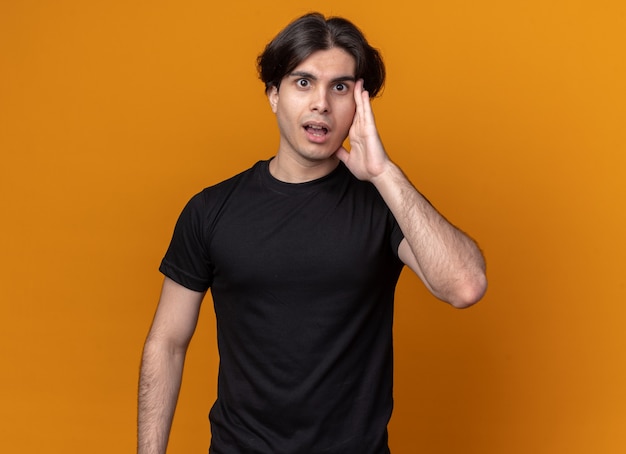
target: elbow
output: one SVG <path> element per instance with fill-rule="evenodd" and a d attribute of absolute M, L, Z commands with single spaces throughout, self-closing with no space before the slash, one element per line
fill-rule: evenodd
<path fill-rule="evenodd" d="M 458 287 L 452 296 L 447 300 L 454 308 L 461 309 L 467 308 L 475 304 L 480 301 L 486 292 L 487 288 L 487 281 L 485 273 L 480 273 L 479 275 L 471 278 L 465 279 Z"/>

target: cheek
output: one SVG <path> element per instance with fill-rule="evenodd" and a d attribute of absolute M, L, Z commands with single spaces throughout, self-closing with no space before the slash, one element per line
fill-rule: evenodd
<path fill-rule="evenodd" d="M 294 121 L 297 115 L 294 112 L 294 107 L 291 105 L 283 102 L 278 104 L 275 112 L 274 112 L 278 121 L 283 127 L 287 127 L 291 123 Z"/>
<path fill-rule="evenodd" d="M 274 113 L 282 119 L 294 121 L 298 119 L 302 114 L 305 110 L 305 104 L 301 100 L 295 99 L 282 99 L 281 102 L 277 103 L 276 108 Z"/>
<path fill-rule="evenodd" d="M 342 126 L 340 127 L 349 129 L 352 124 L 354 118 L 355 112 L 355 107 L 354 103 L 351 103 L 341 107 L 338 112 L 337 122 Z"/>

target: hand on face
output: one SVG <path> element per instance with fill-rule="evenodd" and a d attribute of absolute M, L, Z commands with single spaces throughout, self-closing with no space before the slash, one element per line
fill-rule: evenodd
<path fill-rule="evenodd" d="M 356 177 L 362 180 L 370 181 L 383 172 L 390 161 L 385 151 L 377 131 L 376 127 L 369 94 L 363 87 L 363 80 L 358 80 L 355 86 L 354 94 L 356 109 L 352 125 L 349 131 L 349 136 L 351 151 L 349 152 L 342 146 L 337 150 L 336 155 Z"/>

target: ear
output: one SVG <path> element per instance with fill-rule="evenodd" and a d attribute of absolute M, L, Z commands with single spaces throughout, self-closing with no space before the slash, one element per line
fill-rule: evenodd
<path fill-rule="evenodd" d="M 276 86 L 272 85 L 267 91 L 267 96 L 273 113 L 277 113 L 277 108 L 279 96 L 279 92 Z"/>

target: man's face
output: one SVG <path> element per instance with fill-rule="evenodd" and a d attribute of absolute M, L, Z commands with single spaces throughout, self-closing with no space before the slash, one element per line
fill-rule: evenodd
<path fill-rule="evenodd" d="M 280 132 L 279 154 L 287 155 L 304 165 L 332 158 L 347 136 L 355 113 L 354 89 L 355 85 L 355 59 L 341 48 L 314 52 L 291 72 L 283 78 L 279 89 L 273 86 L 267 94 L 273 111 L 276 115 Z"/>

